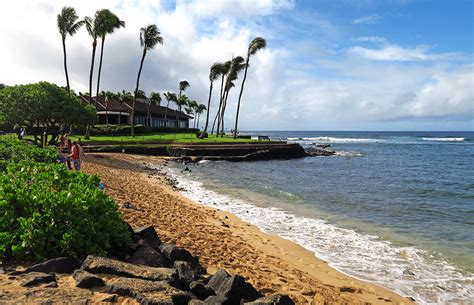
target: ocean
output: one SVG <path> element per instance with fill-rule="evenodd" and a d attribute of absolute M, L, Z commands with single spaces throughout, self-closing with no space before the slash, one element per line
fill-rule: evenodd
<path fill-rule="evenodd" d="M 296 142 L 306 147 L 319 143 L 330 144 L 336 155 L 329 157 L 309 157 L 301 159 L 235 163 L 222 161 L 214 162 L 206 161 L 187 166 L 193 171 L 182 173 L 183 165 L 177 164 L 171 166 L 170 173 L 177 178 L 185 196 L 195 201 L 230 212 L 255 225 L 265 232 L 281 236 L 303 246 L 341 272 L 383 286 L 404 296 L 411 296 L 419 303 L 458 304 L 473 304 L 474 282 L 474 132 L 330 132 L 266 131 L 268 132 L 246 132 L 251 135 L 264 134 L 271 138 Z"/>

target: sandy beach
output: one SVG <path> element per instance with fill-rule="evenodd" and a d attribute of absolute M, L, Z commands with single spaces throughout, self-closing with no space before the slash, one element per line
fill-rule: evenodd
<path fill-rule="evenodd" d="M 258 289 L 267 294 L 276 293 L 284 293 L 289 295 L 299 304 L 359 304 L 363 303 L 382 304 L 392 303 L 399 304 L 412 304 L 410 300 L 376 285 L 358 280 L 343 274 L 328 266 L 326 262 L 315 257 L 313 253 L 288 240 L 264 233 L 254 226 L 240 220 L 232 214 L 210 208 L 188 200 L 170 185 L 164 177 L 148 166 L 152 164 L 163 164 L 164 160 L 159 158 L 119 154 L 89 154 L 84 165 L 84 172 L 98 174 L 106 186 L 105 191 L 116 200 L 125 219 L 134 227 L 152 224 L 164 242 L 174 243 L 187 249 L 192 253 L 199 256 L 201 261 L 208 269 L 211 274 L 221 268 L 233 273 L 237 273 L 243 276 Z"/>

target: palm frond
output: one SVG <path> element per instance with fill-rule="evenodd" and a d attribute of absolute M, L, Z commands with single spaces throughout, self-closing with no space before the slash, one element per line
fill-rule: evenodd
<path fill-rule="evenodd" d="M 248 53 L 249 55 L 253 55 L 258 51 L 265 48 L 266 46 L 266 41 L 264 38 L 260 37 L 257 37 L 253 39 L 248 48 Z"/>

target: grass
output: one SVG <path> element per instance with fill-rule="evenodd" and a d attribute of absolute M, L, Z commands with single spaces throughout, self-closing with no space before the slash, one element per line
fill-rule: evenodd
<path fill-rule="evenodd" d="M 234 139 L 230 136 L 226 137 L 217 137 L 214 135 L 209 135 L 209 137 L 205 139 L 198 139 L 194 133 L 156 133 L 158 134 L 137 135 L 134 137 L 121 135 L 113 136 L 101 136 L 103 135 L 92 136 L 86 141 L 83 136 L 70 136 L 73 141 L 79 138 L 85 143 L 92 143 L 97 142 L 115 144 L 124 142 L 128 144 L 151 143 L 173 143 L 177 144 L 182 143 L 241 143 L 256 142 L 256 140 L 248 139 Z"/>

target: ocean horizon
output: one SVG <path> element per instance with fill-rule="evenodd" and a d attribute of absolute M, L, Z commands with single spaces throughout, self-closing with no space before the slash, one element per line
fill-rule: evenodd
<path fill-rule="evenodd" d="M 186 165 L 193 171 L 184 173 L 182 164 L 171 165 L 170 172 L 178 181 L 184 195 L 197 202 L 230 212 L 259 227 L 263 231 L 283 237 L 301 245 L 339 271 L 357 278 L 376 283 L 404 296 L 412 297 L 419 303 L 470 303 L 474 290 L 474 221 L 474 170 L 472 162 L 474 155 L 474 132 L 470 131 L 250 131 L 241 133 L 255 136 L 263 134 L 273 139 L 298 143 L 307 148 L 317 144 L 330 144 L 336 155 L 329 157 L 309 157 L 300 159 L 237 163 L 221 161 L 202 161 L 194 166 Z"/>

